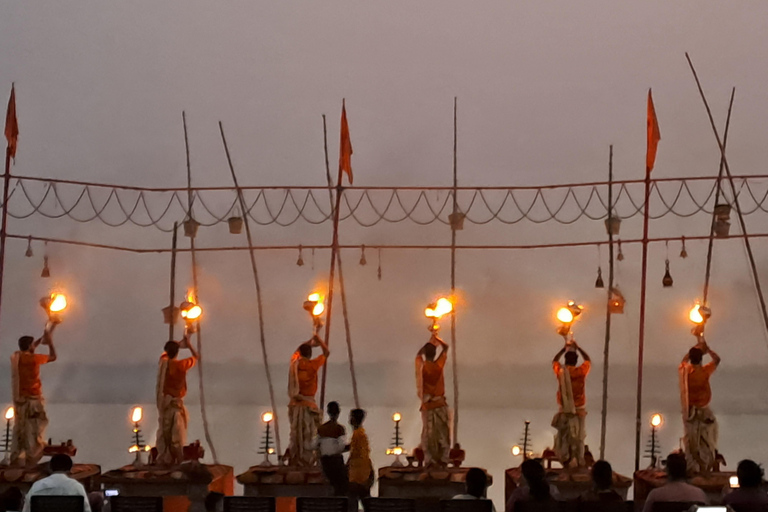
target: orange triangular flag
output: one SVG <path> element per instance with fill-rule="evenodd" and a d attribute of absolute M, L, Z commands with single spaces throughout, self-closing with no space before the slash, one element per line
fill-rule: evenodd
<path fill-rule="evenodd" d="M 18 134 L 19 134 L 18 124 L 16 116 L 15 88 L 12 84 L 12 88 L 7 109 L 6 120 L 4 133 L 8 143 L 7 150 L 10 157 L 15 158 Z"/>
<path fill-rule="evenodd" d="M 658 143 L 661 139 L 660 132 L 652 97 L 651 90 L 649 88 L 647 104 L 647 145 L 646 168 L 647 173 L 651 172 L 654 166 L 657 152 Z"/>
<path fill-rule="evenodd" d="M 339 167 L 340 178 L 342 171 L 347 173 L 350 185 L 353 183 L 353 175 L 351 165 L 351 157 L 353 153 L 350 137 L 349 129 L 347 120 L 344 100 L 343 99 L 341 119 L 340 142 Z"/>

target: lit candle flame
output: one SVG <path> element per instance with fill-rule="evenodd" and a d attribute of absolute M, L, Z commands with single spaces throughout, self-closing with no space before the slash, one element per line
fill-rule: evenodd
<path fill-rule="evenodd" d="M 315 316 L 319 316 L 323 314 L 325 308 L 323 303 L 322 302 L 318 302 L 314 307 L 312 311 L 312 315 Z"/>
<path fill-rule="evenodd" d="M 49 311 L 55 313 L 63 311 L 67 306 L 67 300 L 65 295 L 58 293 L 52 293 L 50 297 L 51 297 L 51 301 L 49 307 Z"/>
<path fill-rule="evenodd" d="M 425 316 L 429 318 L 433 318 L 438 319 L 447 314 L 453 311 L 453 305 L 449 299 L 445 298 L 439 298 L 436 303 L 429 306 L 425 309 Z"/>
<path fill-rule="evenodd" d="M 700 324 L 704 322 L 704 318 L 700 310 L 701 305 L 697 304 L 689 311 L 689 318 L 692 322 L 696 324 Z"/>
<path fill-rule="evenodd" d="M 15 410 L 13 406 L 9 407 L 8 407 L 5 413 L 5 419 L 7 420 L 11 420 L 13 419 L 15 414 Z"/>
<path fill-rule="evenodd" d="M 130 452 L 128 453 L 135 453 L 139 451 L 141 449 L 136 445 L 134 445 L 130 447 L 128 451 Z"/>
<path fill-rule="evenodd" d="M 141 407 L 137 406 L 132 410 L 131 421 L 134 423 L 139 423 L 142 419 L 143 415 L 143 411 Z"/>
<path fill-rule="evenodd" d="M 659 427 L 662 423 L 663 419 L 661 414 L 657 413 L 652 415 L 651 420 L 651 425 L 654 427 Z"/>
<path fill-rule="evenodd" d="M 403 449 L 400 447 L 395 447 L 392 451 L 393 454 L 397 456 L 401 455 L 403 453 Z"/>
<path fill-rule="evenodd" d="M 401 421 L 402 417 L 400 413 L 398 412 L 397 412 L 393 414 L 392 418 L 394 422 L 398 422 Z"/>
<path fill-rule="evenodd" d="M 272 421 L 274 417 L 272 412 L 270 411 L 268 411 L 262 414 L 262 420 L 264 423 L 268 423 Z"/>
<path fill-rule="evenodd" d="M 307 300 L 311 302 L 319 302 L 321 301 L 321 297 L 319 293 L 313 293 L 309 295 Z"/>
<path fill-rule="evenodd" d="M 515 456 L 519 456 L 522 452 L 522 450 L 520 446 L 516 445 L 514 445 L 511 450 L 512 455 Z"/>
<path fill-rule="evenodd" d="M 558 310 L 556 315 L 558 320 L 563 323 L 570 323 L 573 321 L 574 317 L 571 311 L 568 308 L 564 307 Z"/>

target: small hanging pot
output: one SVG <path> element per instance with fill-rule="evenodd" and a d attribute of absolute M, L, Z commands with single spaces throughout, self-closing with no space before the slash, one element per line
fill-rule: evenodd
<path fill-rule="evenodd" d="M 728 221 L 730 218 L 731 205 L 727 204 L 717 204 L 714 209 L 714 214 L 717 220 L 722 221 Z"/>
<path fill-rule="evenodd" d="M 670 272 L 669 265 L 669 260 L 666 260 L 665 264 L 666 270 L 665 268 L 665 273 L 663 277 L 662 282 L 664 288 L 668 288 L 673 286 L 673 279 Z"/>
<path fill-rule="evenodd" d="M 227 220 L 229 228 L 229 232 L 232 234 L 239 234 L 242 232 L 243 224 L 243 218 L 238 216 L 233 216 Z"/>
<path fill-rule="evenodd" d="M 463 230 L 464 220 L 465 218 L 465 214 L 459 211 L 455 211 L 449 215 L 449 220 L 452 230 L 455 231 Z"/>
<path fill-rule="evenodd" d="M 718 238 L 728 238 L 731 224 L 728 220 L 722 220 L 718 218 L 715 222 L 714 229 L 715 236 Z"/>
<path fill-rule="evenodd" d="M 604 282 L 602 276 L 602 271 L 600 267 L 598 267 L 597 279 L 596 280 L 595 284 L 595 288 L 604 288 Z"/>
<path fill-rule="evenodd" d="M 615 236 L 618 236 L 620 232 L 621 219 L 615 216 L 611 216 L 605 220 L 605 225 L 607 234 Z"/>
<path fill-rule="evenodd" d="M 187 237 L 191 238 L 195 238 L 200 224 L 196 220 L 192 218 L 193 219 L 188 219 L 183 222 L 184 233 Z"/>

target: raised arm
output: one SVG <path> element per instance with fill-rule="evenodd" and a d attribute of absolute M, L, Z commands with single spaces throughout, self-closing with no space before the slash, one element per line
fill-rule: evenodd
<path fill-rule="evenodd" d="M 702 339 L 702 349 L 705 354 L 709 354 L 716 366 L 720 364 L 721 360 L 720 356 L 712 350 L 711 349 L 703 338 Z"/>
<path fill-rule="evenodd" d="M 433 332 L 430 342 L 436 345 L 441 347 L 443 352 L 446 353 L 449 349 L 449 345 L 440 338 L 435 334 Z"/>
<path fill-rule="evenodd" d="M 188 334 L 185 334 L 183 339 L 182 340 L 182 346 L 189 349 L 191 353 L 191 354 L 195 359 L 199 359 L 199 355 L 198 353 L 191 342 L 191 341 Z"/>
<path fill-rule="evenodd" d="M 582 357 L 585 361 L 591 361 L 591 360 L 588 354 L 574 341 L 572 343 L 578 352 Z"/>
<path fill-rule="evenodd" d="M 567 350 L 567 346 L 565 346 L 554 356 L 553 361 L 553 363 L 557 363 L 566 351 Z"/>
<path fill-rule="evenodd" d="M 323 352 L 323 354 L 326 358 L 328 357 L 330 353 L 329 349 L 327 345 L 319 336 L 315 335 L 314 337 L 313 335 L 312 342 L 316 345 L 314 346 L 319 346 Z"/>
<path fill-rule="evenodd" d="M 53 342 L 51 331 L 47 331 L 41 339 L 41 342 L 49 347 L 49 354 L 48 363 L 54 362 L 57 358 L 57 354 Z"/>

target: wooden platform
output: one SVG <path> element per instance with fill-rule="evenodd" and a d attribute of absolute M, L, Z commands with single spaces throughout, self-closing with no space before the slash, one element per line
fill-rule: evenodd
<path fill-rule="evenodd" d="M 559 492 L 563 500 L 573 500 L 592 488 L 590 472 L 589 468 L 583 467 L 581 468 L 550 468 L 546 470 L 548 480 Z M 505 504 L 511 494 L 520 484 L 522 476 L 520 467 L 505 470 Z M 614 472 L 613 477 L 613 487 L 626 501 L 628 491 L 632 484 L 632 479 Z"/>
<path fill-rule="evenodd" d="M 171 468 L 163 468 L 151 466 L 136 467 L 129 465 L 103 474 L 101 480 L 106 489 L 117 489 L 121 496 L 158 496 L 164 498 L 164 512 L 205 512 L 204 500 L 209 491 L 214 491 L 229 495 L 234 495 L 234 475 L 232 466 L 220 465 L 206 465 L 194 462 L 190 462 Z"/>
<path fill-rule="evenodd" d="M 324 497 L 333 496 L 333 489 L 325 479 L 319 466 L 311 468 L 284 466 L 264 466 L 259 465 L 251 467 L 245 472 L 237 476 L 237 481 L 244 486 L 244 496 L 295 497 Z"/>
<path fill-rule="evenodd" d="M 469 467 L 426 468 L 412 467 L 389 467 L 379 468 L 378 472 L 379 496 L 390 498 L 407 498 L 416 500 L 416 508 L 418 512 L 428 512 L 439 510 L 439 500 L 452 498 L 456 495 L 465 493 L 465 479 Z M 489 486 L 492 484 L 492 477 L 487 473 Z"/>
<path fill-rule="evenodd" d="M 731 476 L 736 476 L 736 472 L 714 472 L 706 476 L 702 475 L 692 477 L 688 481 L 690 484 L 700 488 L 704 491 L 712 504 L 720 504 L 724 495 L 724 491 L 729 490 L 729 480 Z M 634 477 L 634 498 L 635 502 L 644 502 L 651 490 L 663 486 L 667 481 L 665 471 L 658 469 L 648 469 L 635 472 Z"/>
<path fill-rule="evenodd" d="M 11 487 L 18 487 L 22 492 L 26 493 L 34 482 L 50 475 L 47 464 L 40 464 L 32 469 L 15 468 L 7 466 L 0 466 L 0 493 Z M 99 478 L 101 474 L 101 470 L 100 466 L 91 464 L 74 464 L 70 476 L 80 482 L 88 492 L 99 490 Z"/>

